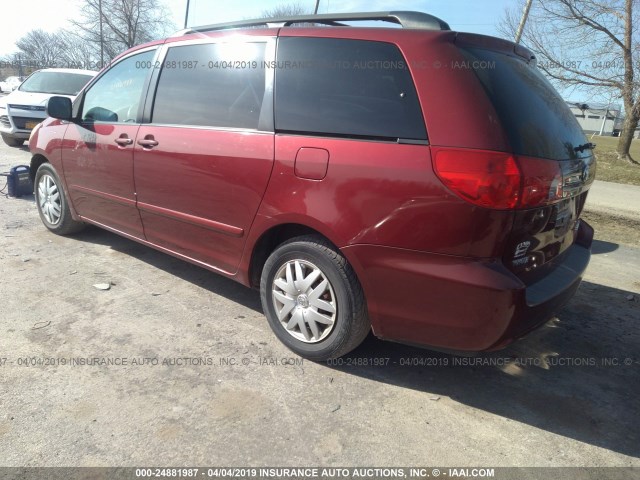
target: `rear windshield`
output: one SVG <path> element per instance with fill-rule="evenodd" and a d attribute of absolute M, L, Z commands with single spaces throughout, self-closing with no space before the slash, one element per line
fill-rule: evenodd
<path fill-rule="evenodd" d="M 522 60 L 499 52 L 478 48 L 463 48 L 462 50 L 493 104 L 510 141 L 514 154 L 558 160 L 572 159 L 591 156 L 591 152 L 586 150 L 582 153 L 576 152 L 574 148 L 588 143 L 576 119 L 561 97 L 538 69 Z"/>
<path fill-rule="evenodd" d="M 92 77 L 91 75 L 61 72 L 47 72 L 41 71 L 33 74 L 25 80 L 19 88 L 20 91 L 31 92 L 56 94 L 76 96 L 84 86 Z"/>

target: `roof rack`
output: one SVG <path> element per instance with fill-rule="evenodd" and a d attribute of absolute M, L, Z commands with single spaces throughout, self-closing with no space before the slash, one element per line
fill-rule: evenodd
<path fill-rule="evenodd" d="M 293 24 L 308 23 L 336 26 L 349 26 L 341 22 L 354 21 L 384 21 L 401 25 L 403 28 L 433 30 L 450 30 L 449 24 L 440 19 L 427 13 L 411 11 L 391 11 L 389 12 L 366 12 L 291 16 L 246 20 L 195 27 L 190 27 L 180 31 L 176 35 L 237 28 L 262 26 L 273 27 L 285 27 Z"/>

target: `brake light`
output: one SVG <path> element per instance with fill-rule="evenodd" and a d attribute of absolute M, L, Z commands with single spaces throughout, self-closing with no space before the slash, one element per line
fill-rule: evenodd
<path fill-rule="evenodd" d="M 563 178 L 561 169 L 559 163 L 556 161 L 526 157 L 518 157 L 518 163 L 523 175 L 523 187 L 520 205 L 520 208 L 527 208 L 546 205 L 561 199 L 563 196 Z"/>
<path fill-rule="evenodd" d="M 472 150 L 443 149 L 435 153 L 435 167 L 436 173 L 446 186 L 464 199 L 482 207 L 501 209 L 511 209 L 517 207 L 521 188 L 521 174 L 513 156 L 504 153 Z"/>
<path fill-rule="evenodd" d="M 434 165 L 436 174 L 447 187 L 463 199 L 480 206 L 495 209 L 504 209 L 531 208 L 552 203 L 562 198 L 562 175 L 559 163 L 555 161 L 521 157 L 517 157 L 508 153 L 478 150 L 454 149 L 434 149 Z"/>

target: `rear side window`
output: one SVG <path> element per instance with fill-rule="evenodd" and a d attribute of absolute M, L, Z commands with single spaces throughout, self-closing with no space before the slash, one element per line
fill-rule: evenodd
<path fill-rule="evenodd" d="M 388 43 L 354 40 L 309 38 L 279 38 L 276 65 L 276 129 L 280 131 L 351 137 L 366 137 L 396 140 L 401 139 L 426 140 L 426 131 L 415 88 L 405 60 L 396 46 Z"/>
<path fill-rule="evenodd" d="M 561 97 L 538 69 L 517 58 L 498 52 L 477 48 L 466 48 L 462 50 L 483 86 L 494 106 L 511 144 L 514 153 L 521 155 L 558 160 L 571 159 L 590 156 L 591 152 L 586 149 L 582 155 L 573 149 L 586 143 L 586 139 L 576 119 Z"/>
<path fill-rule="evenodd" d="M 265 70 L 264 57 L 266 45 L 264 42 L 248 42 L 190 45 L 170 48 L 163 63 L 155 98 L 152 116 L 152 123 L 257 129 L 265 90 Z"/>

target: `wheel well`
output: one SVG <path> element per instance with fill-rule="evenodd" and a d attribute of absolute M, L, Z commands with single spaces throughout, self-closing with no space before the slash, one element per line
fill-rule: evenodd
<path fill-rule="evenodd" d="M 48 163 L 48 160 L 43 155 L 37 154 L 32 157 L 30 165 L 30 173 L 29 173 L 32 183 L 35 183 L 35 176 L 38 169 L 43 163 Z"/>
<path fill-rule="evenodd" d="M 298 224 L 283 224 L 272 228 L 263 234 L 256 243 L 253 249 L 249 270 L 249 280 L 252 288 L 259 288 L 263 267 L 268 257 L 279 245 L 292 238 L 305 235 L 318 235 L 324 238 L 327 238 L 317 231 L 309 227 Z"/>

